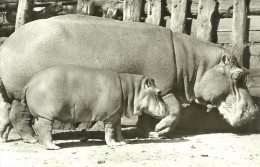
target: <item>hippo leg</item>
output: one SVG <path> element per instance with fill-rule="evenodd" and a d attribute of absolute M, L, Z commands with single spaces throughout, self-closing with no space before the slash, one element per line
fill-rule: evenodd
<path fill-rule="evenodd" d="M 120 142 L 124 139 L 123 138 L 123 137 L 121 133 L 121 129 L 120 116 L 119 118 L 111 120 L 112 119 L 104 121 L 105 131 L 105 140 L 108 146 L 111 147 L 119 146 L 125 144 Z M 121 141 L 118 141 L 118 139 L 121 140 Z"/>
<path fill-rule="evenodd" d="M 35 128 L 36 132 L 38 135 L 39 142 L 47 149 L 50 150 L 57 150 L 61 148 L 57 146 L 52 142 L 52 135 L 53 121 L 48 120 L 44 118 L 39 117 L 35 119 Z"/>
<path fill-rule="evenodd" d="M 6 142 L 10 132 L 13 127 L 10 123 L 6 128 L 5 133 L 3 135 L 3 139 L 7 139 L 6 140 L 5 142 Z M 3 142 L 4 142 L 4 141 L 3 140 Z"/>
<path fill-rule="evenodd" d="M 14 100 L 11 107 L 11 111 L 9 115 L 10 120 L 13 126 L 17 131 L 17 132 L 22 138 L 25 143 L 33 143 L 37 142 L 36 136 L 34 131 L 32 127 L 32 117 L 30 113 L 26 107 L 23 104 L 16 100 Z"/>
<path fill-rule="evenodd" d="M 181 105 L 180 103 L 173 94 L 169 94 L 163 97 L 163 98 L 165 102 L 169 108 L 170 112 L 169 115 L 162 119 L 155 127 L 155 132 L 150 133 L 150 137 L 151 137 L 170 136 L 174 130 L 179 121 L 180 115 Z"/>
<path fill-rule="evenodd" d="M 122 134 L 121 125 L 121 119 L 120 119 L 116 126 L 116 130 L 115 128 L 116 132 L 115 131 L 116 135 L 116 140 L 122 144 L 122 145 L 126 145 L 125 139 L 124 138 Z"/>
<path fill-rule="evenodd" d="M 2 142 L 6 142 L 8 137 L 9 132 L 11 129 L 12 128 L 11 123 L 9 117 L 9 116 L 11 105 L 3 100 L 2 96 L 0 94 L 0 143 Z"/>

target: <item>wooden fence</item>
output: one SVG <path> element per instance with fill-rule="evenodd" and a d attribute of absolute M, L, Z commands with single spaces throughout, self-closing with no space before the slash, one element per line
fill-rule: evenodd
<path fill-rule="evenodd" d="M 144 22 L 169 28 L 174 32 L 178 31 L 186 34 L 230 48 L 237 57 L 240 64 L 250 69 L 250 74 L 247 82 L 252 95 L 260 97 L 260 0 L 76 0 L 20 0 L 18 5 L 18 0 L 0 0 L 0 36 L 5 37 L 9 36 L 14 30 L 29 21 L 41 18 L 46 18 L 60 14 L 71 14 L 75 13 L 109 18 L 123 21 Z M 0 39 L 0 46 L 2 41 Z"/>

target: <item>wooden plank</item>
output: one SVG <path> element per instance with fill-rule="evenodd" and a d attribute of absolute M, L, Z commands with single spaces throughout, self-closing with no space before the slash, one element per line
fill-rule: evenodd
<path fill-rule="evenodd" d="M 34 0 L 19 0 L 18 6 L 16 19 L 15 30 L 16 30 L 23 25 L 32 20 L 32 16 L 34 4 Z"/>
<path fill-rule="evenodd" d="M 233 0 L 218 0 L 219 6 L 218 5 L 218 10 L 220 17 L 232 17 L 233 11 L 232 7 L 233 5 Z M 250 2 L 249 5 L 248 9 L 248 14 L 259 15 L 260 13 L 260 1 L 258 0 L 251 0 L 246 2 Z M 195 17 L 199 14 L 198 13 L 199 0 L 189 0 L 189 3 L 191 3 L 190 8 L 190 14 L 192 14 L 188 16 L 191 16 Z M 172 12 L 172 0 L 167 0 L 167 4 L 166 8 L 171 14 Z"/>
<path fill-rule="evenodd" d="M 217 35 L 218 39 L 217 43 L 231 43 L 232 24 L 229 24 L 233 21 L 232 20 L 231 18 L 223 18 L 225 19 L 220 19 L 218 26 Z M 248 39 L 246 40 L 250 43 L 260 43 L 260 16 L 250 16 L 247 20 L 249 24 L 249 30 L 247 37 Z M 197 27 L 197 19 L 193 19 L 189 18 L 187 19 L 190 25 L 187 28 L 187 34 L 192 36 L 196 37 Z M 170 21 L 171 19 L 168 15 L 166 18 L 165 16 L 166 23 L 166 27 L 169 28 L 170 28 Z M 258 50 L 260 51 L 260 47 Z"/>
<path fill-rule="evenodd" d="M 179 32 L 186 33 L 186 23 L 187 7 L 187 0 L 173 0 L 172 3 L 172 9 L 171 20 L 171 27 L 170 29 L 174 32 Z"/>
<path fill-rule="evenodd" d="M 94 15 L 94 4 L 92 0 L 78 0 L 77 7 L 77 12 L 76 12 L 77 14 L 90 15 Z"/>
<path fill-rule="evenodd" d="M 250 59 L 250 66 L 249 64 L 250 68 L 260 68 L 260 55 L 256 56 L 252 56 L 251 54 Z"/>
<path fill-rule="evenodd" d="M 197 27 L 197 37 L 203 40 L 208 41 L 212 41 L 212 22 L 214 15 L 215 9 L 217 4 L 215 0 L 199 0 L 198 15 L 198 17 L 197 22 L 198 20 Z"/>
<path fill-rule="evenodd" d="M 134 22 L 139 22 L 141 18 L 142 1 L 143 0 L 124 0 L 123 9 L 123 21 Z"/>
<path fill-rule="evenodd" d="M 232 31 L 231 39 L 232 49 L 233 52 L 236 56 L 237 60 L 240 65 L 243 65 L 243 56 L 245 45 L 244 46 L 246 35 L 246 20 L 247 16 L 246 11 L 246 0 L 234 0 L 233 7 L 233 12 Z"/>
<path fill-rule="evenodd" d="M 161 7 L 162 9 L 162 4 L 161 0 L 147 0 L 147 9 L 148 7 L 147 17 L 145 21 L 147 23 L 156 25 L 160 25 L 161 21 L 162 14 Z"/>
<path fill-rule="evenodd" d="M 218 34 L 218 39 L 217 43 L 231 43 L 231 38 L 232 32 L 228 31 L 230 32 L 220 32 L 216 33 Z M 253 43 L 259 43 L 260 41 L 260 31 L 249 31 L 249 35 L 248 42 Z"/>
<path fill-rule="evenodd" d="M 256 44 L 253 44 L 249 45 L 249 50 L 251 54 L 251 55 L 256 56 L 260 56 L 260 43 Z"/>

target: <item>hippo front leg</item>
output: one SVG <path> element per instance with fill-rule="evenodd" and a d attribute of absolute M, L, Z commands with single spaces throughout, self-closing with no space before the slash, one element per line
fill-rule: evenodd
<path fill-rule="evenodd" d="M 35 129 L 39 139 L 39 141 L 46 149 L 51 150 L 57 150 L 61 148 L 57 146 L 53 143 L 52 136 L 53 121 L 45 119 L 46 118 L 43 118 L 39 117 L 35 119 Z"/>
<path fill-rule="evenodd" d="M 117 118 L 115 118 L 104 121 L 105 131 L 105 138 L 106 144 L 110 147 L 112 147 L 124 145 L 126 144 L 122 135 L 121 128 L 121 119 L 118 115 Z"/>
<path fill-rule="evenodd" d="M 150 137 L 155 137 L 166 136 L 171 135 L 171 134 L 174 130 L 179 121 L 180 115 L 181 105 L 180 103 L 173 94 L 169 94 L 163 97 L 163 98 L 168 107 L 170 112 L 169 115 L 162 119 L 155 127 L 155 132 L 150 132 Z"/>

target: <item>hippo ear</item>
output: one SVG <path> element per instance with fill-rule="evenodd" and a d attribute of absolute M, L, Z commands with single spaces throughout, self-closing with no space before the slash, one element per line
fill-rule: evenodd
<path fill-rule="evenodd" d="M 145 80 L 145 87 L 148 88 L 154 86 L 154 80 L 151 78 L 149 78 Z"/>
<path fill-rule="evenodd" d="M 227 55 L 223 55 L 222 57 L 222 61 L 224 65 L 229 65 L 229 61 L 230 61 Z"/>

